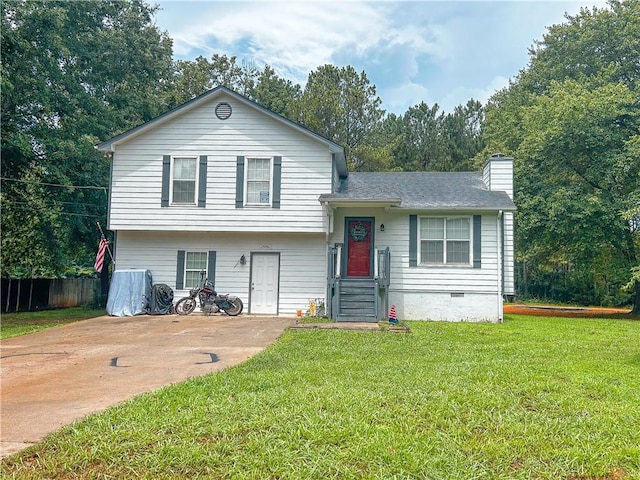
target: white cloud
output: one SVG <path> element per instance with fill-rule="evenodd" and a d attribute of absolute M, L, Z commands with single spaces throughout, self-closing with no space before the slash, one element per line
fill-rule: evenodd
<path fill-rule="evenodd" d="M 405 113 L 407 108 L 418 104 L 423 101 L 428 104 L 432 104 L 429 91 L 425 86 L 414 83 L 409 82 L 399 85 L 380 89 L 380 97 L 384 99 L 385 103 L 385 108 L 389 111 L 386 113 L 395 113 L 399 115 Z"/>
<path fill-rule="evenodd" d="M 453 112 L 456 106 L 463 105 L 472 98 L 486 104 L 487 100 L 496 92 L 508 86 L 509 84 L 509 78 L 502 76 L 496 76 L 491 79 L 488 84 L 478 87 L 471 87 L 459 86 L 452 89 L 444 96 L 439 104 L 442 110 L 448 113 Z"/>
<path fill-rule="evenodd" d="M 263 1 L 259 2 L 201 1 L 174 2 L 162 0 L 157 18 L 160 28 L 167 29 L 174 40 L 174 57 L 192 59 L 201 54 L 209 57 L 214 53 L 238 56 L 238 60 L 252 62 L 259 68 L 268 63 L 280 75 L 303 85 L 309 73 L 327 62 L 338 66 L 351 65 L 359 71 L 365 70 L 371 83 L 376 85 L 385 110 L 402 114 L 408 107 L 424 101 L 430 105 L 437 103 L 447 112 L 473 97 L 484 102 L 527 65 L 527 48 L 546 31 L 546 27 L 563 21 L 564 10 L 574 15 L 583 6 L 591 7 L 590 0 L 562 2 L 558 1 L 413 1 L 409 2 L 387 1 Z M 592 0 L 594 5 L 603 6 L 603 0 Z"/>
<path fill-rule="evenodd" d="M 359 54 L 378 42 L 386 25 L 383 9 L 371 4 L 359 3 L 337 3 L 329 5 L 315 2 L 305 3 L 226 3 L 204 4 L 210 8 L 202 9 L 202 14 L 187 26 L 172 28 L 170 33 L 174 40 L 174 51 L 177 57 L 187 57 L 196 50 L 234 55 L 241 53 L 251 56 L 256 63 L 285 68 L 306 78 L 308 73 L 320 65 L 332 62 L 334 52 L 347 48 Z"/>
<path fill-rule="evenodd" d="M 417 60 L 418 55 L 442 56 L 446 50 L 442 45 L 442 31 L 430 25 L 397 21 L 399 6 L 397 2 L 315 2 L 238 2 L 161 2 L 162 11 L 158 14 L 159 22 L 167 28 L 174 41 L 174 55 L 179 58 L 191 59 L 200 54 L 208 56 L 214 53 L 233 55 L 255 62 L 259 66 L 267 63 L 280 72 L 286 72 L 299 82 L 304 82 L 309 72 L 326 63 L 338 64 L 340 59 L 346 59 L 342 64 L 374 63 L 379 53 L 401 48 L 405 61 L 403 67 L 411 67 L 399 73 L 405 78 L 415 75 L 419 68 Z M 187 20 L 186 11 L 198 11 Z"/>

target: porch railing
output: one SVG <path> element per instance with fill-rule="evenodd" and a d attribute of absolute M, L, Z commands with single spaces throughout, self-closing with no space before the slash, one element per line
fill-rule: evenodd
<path fill-rule="evenodd" d="M 328 249 L 328 259 L 327 263 L 328 267 L 327 278 L 327 315 L 334 320 L 343 319 L 347 319 L 350 315 L 342 310 L 343 302 L 340 300 L 344 290 L 343 285 L 352 283 L 352 281 L 343 279 L 342 245 L 337 245 Z M 374 273 L 373 278 L 368 280 L 374 289 L 373 305 L 375 313 L 374 316 L 377 321 L 385 318 L 388 312 L 389 304 L 390 266 L 390 251 L 388 247 L 383 250 L 375 250 L 374 255 Z"/>

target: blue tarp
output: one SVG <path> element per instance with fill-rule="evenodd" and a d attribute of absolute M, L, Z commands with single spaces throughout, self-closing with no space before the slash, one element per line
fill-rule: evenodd
<path fill-rule="evenodd" d="M 108 314 L 114 316 L 132 316 L 148 313 L 148 300 L 150 297 L 152 285 L 152 276 L 149 270 L 136 269 L 114 270 L 111 280 L 106 309 Z"/>

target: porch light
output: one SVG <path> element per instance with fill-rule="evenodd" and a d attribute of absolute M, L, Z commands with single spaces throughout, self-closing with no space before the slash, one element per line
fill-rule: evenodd
<path fill-rule="evenodd" d="M 383 232 L 385 231 L 385 226 L 386 225 L 382 224 L 380 226 L 380 231 Z"/>
<path fill-rule="evenodd" d="M 241 265 L 245 265 L 246 263 L 246 258 L 244 254 L 240 257 L 239 263 L 240 262 Z"/>

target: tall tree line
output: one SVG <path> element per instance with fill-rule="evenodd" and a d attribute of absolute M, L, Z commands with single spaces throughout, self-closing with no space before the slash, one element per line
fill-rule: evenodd
<path fill-rule="evenodd" d="M 140 0 L 89 2 L 2 1 L 2 190 L 0 198 L 2 213 L 2 276 L 18 277 L 71 275 L 90 271 L 97 241 L 95 220 L 105 221 L 109 161 L 95 152 L 94 144 L 144 122 L 216 86 L 222 84 L 344 146 L 351 171 L 457 171 L 478 169 L 489 154 L 500 151 L 516 157 L 517 252 L 520 293 L 563 301 L 616 304 L 640 299 L 638 249 L 639 182 L 638 91 L 640 39 L 638 1 L 612 1 L 607 9 L 584 10 L 561 25 L 554 25 L 530 51 L 531 62 L 504 90 L 497 93 L 486 106 L 473 99 L 445 114 L 438 105 L 418 103 L 401 115 L 385 113 L 376 89 L 365 73 L 348 66 L 321 65 L 309 74 L 305 88 L 279 76 L 272 67 L 239 63 L 237 57 L 218 54 L 189 61 L 172 61 L 172 40 L 154 24 L 155 8 Z"/>
<path fill-rule="evenodd" d="M 636 315 L 640 311 L 640 149 L 640 2 L 611 0 L 606 9 L 582 9 L 578 15 L 566 17 L 565 23 L 551 26 L 543 39 L 531 47 L 529 64 L 506 89 L 497 93 L 488 104 L 484 125 L 485 153 L 499 150 L 513 155 L 516 160 L 515 198 L 518 208 L 516 230 L 519 290 L 529 295 L 579 303 L 623 304 L 632 301 Z"/>
<path fill-rule="evenodd" d="M 105 219 L 109 165 L 109 161 L 97 153 L 94 146 L 98 141 L 150 119 L 163 110 L 162 99 L 172 77 L 172 43 L 167 34 L 159 31 L 153 24 L 154 9 L 140 1 L 63 2 L 15 1 L 0 2 L 2 17 L 1 68 L 2 94 L 1 109 L 2 189 L 0 200 L 2 227 L 1 247 L 2 275 L 16 277 L 47 277 L 75 273 L 90 265 L 97 243 L 95 221 Z"/>

